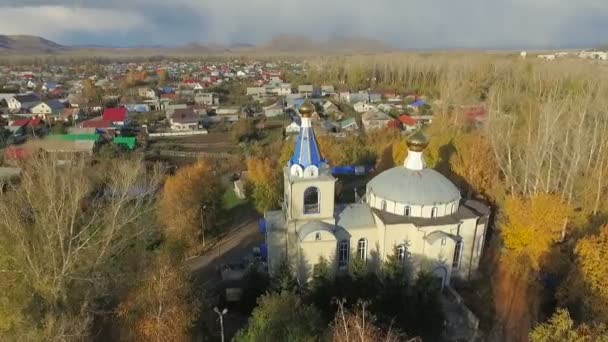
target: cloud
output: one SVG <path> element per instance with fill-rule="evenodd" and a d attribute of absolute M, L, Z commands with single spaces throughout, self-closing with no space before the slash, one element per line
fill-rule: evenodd
<path fill-rule="evenodd" d="M 60 40 L 64 37 L 75 33 L 84 34 L 125 33 L 144 25 L 145 21 L 144 17 L 134 12 L 126 12 L 119 9 L 108 9 L 55 6 L 29 6 L 25 7 L 0 7 L 0 33 L 5 34 L 24 34 L 39 35 L 47 38 Z"/>
<path fill-rule="evenodd" d="M 575 2 L 559 0 L 373 0 L 170 0 L 0 0 L 8 6 L 0 11 L 0 33 L 28 33 L 51 37 L 65 37 L 70 42 L 116 44 L 181 44 L 193 41 L 207 43 L 261 43 L 283 33 L 303 35 L 321 40 L 336 36 L 360 36 L 383 40 L 402 48 L 482 47 L 567 46 L 602 43 L 608 28 L 608 3 L 604 0 L 579 0 Z"/>

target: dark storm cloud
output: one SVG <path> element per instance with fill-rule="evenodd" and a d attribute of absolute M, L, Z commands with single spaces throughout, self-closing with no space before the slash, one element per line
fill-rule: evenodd
<path fill-rule="evenodd" d="M 601 0 L 558 1 L 554 0 L 428 0 L 424 1 L 402 0 L 310 0 L 306 1 L 288 0 L 89 0 L 0 0 L 0 32 L 35 34 L 59 40 L 64 43 L 125 45 L 154 44 L 176 45 L 194 41 L 206 43 L 260 43 L 282 33 L 302 34 L 319 40 L 334 36 L 360 36 L 384 40 L 396 46 L 405 48 L 556 46 L 569 46 L 602 43 L 608 28 L 608 2 Z M 23 17 L 29 17 L 31 25 L 23 25 Z"/>

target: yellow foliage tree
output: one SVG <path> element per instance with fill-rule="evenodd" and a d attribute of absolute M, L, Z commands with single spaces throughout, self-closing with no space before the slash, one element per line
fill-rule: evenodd
<path fill-rule="evenodd" d="M 168 178 L 165 184 L 160 203 L 160 218 L 166 229 L 166 235 L 171 239 L 186 242 L 186 246 L 192 246 L 195 237 L 201 231 L 202 223 L 200 217 L 204 217 L 205 225 L 209 224 L 221 197 L 222 186 L 219 176 L 215 174 L 212 167 L 208 161 L 199 161 L 194 164 L 178 170 L 176 174 Z"/>
<path fill-rule="evenodd" d="M 135 288 L 119 306 L 118 317 L 124 322 L 123 337 L 128 340 L 132 339 L 142 341 L 190 341 L 189 331 L 198 316 L 200 309 L 200 302 L 194 294 L 194 290 L 185 270 L 183 270 L 171 260 L 168 256 L 163 254 L 158 257 L 148 274 L 144 276 L 139 286 Z"/>
<path fill-rule="evenodd" d="M 499 169 L 496 159 L 489 141 L 487 137 L 477 132 L 465 134 L 459 137 L 455 144 L 456 151 L 450 157 L 450 163 L 451 169 L 456 175 L 460 177 L 461 185 L 466 187 L 469 197 L 473 192 L 478 193 L 489 199 L 495 200 L 498 195 L 497 187 L 499 183 Z"/>
<path fill-rule="evenodd" d="M 101 105 L 103 97 L 103 93 L 101 89 L 97 86 L 95 84 L 91 79 L 87 79 L 83 82 L 82 99 L 86 105 L 92 106 L 95 105 Z"/>
<path fill-rule="evenodd" d="M 282 179 L 276 170 L 282 170 L 274 161 L 269 158 L 258 158 L 252 157 L 247 160 L 248 178 L 253 186 L 253 197 L 257 210 L 262 213 L 268 210 L 278 207 L 282 192 Z"/>
<path fill-rule="evenodd" d="M 552 194 L 540 193 L 530 198 L 510 197 L 505 201 L 504 214 L 502 225 L 502 236 L 508 256 L 513 257 L 517 260 L 525 260 L 533 270 L 538 270 L 544 256 L 549 252 L 551 247 L 555 242 L 559 241 L 566 226 L 568 218 L 572 211 L 571 207 L 558 196 Z"/>
<path fill-rule="evenodd" d="M 604 321 L 608 321 L 608 264 L 606 261 L 608 258 L 608 225 L 604 225 L 600 230 L 599 234 L 588 236 L 580 240 L 575 249 L 577 259 L 576 263 L 578 276 L 577 279 L 583 281 L 583 290 L 584 294 L 581 298 L 591 312 L 593 316 L 601 318 Z"/>

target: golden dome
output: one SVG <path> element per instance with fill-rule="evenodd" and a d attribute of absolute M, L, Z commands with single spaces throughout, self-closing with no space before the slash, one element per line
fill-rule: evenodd
<path fill-rule="evenodd" d="M 315 106 L 309 101 L 307 100 L 305 100 L 303 104 L 300 106 L 299 111 L 303 118 L 304 117 L 311 117 L 312 115 L 316 110 Z"/>
<path fill-rule="evenodd" d="M 421 152 L 428 146 L 429 142 L 429 140 L 426 135 L 424 135 L 420 129 L 413 134 L 408 137 L 407 142 L 407 143 L 409 150 L 416 152 Z"/>

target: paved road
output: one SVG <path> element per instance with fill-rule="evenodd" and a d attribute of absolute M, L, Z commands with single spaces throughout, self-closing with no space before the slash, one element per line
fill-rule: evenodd
<path fill-rule="evenodd" d="M 258 246 L 263 243 L 264 239 L 258 228 L 258 222 L 259 216 L 252 212 L 246 214 L 230 231 L 227 236 L 218 242 L 208 251 L 203 255 L 187 260 L 186 264 L 195 276 L 203 282 L 207 284 L 211 281 L 219 281 L 218 267 L 223 264 L 229 263 L 240 262 L 245 258 L 250 256 L 253 247 Z"/>

